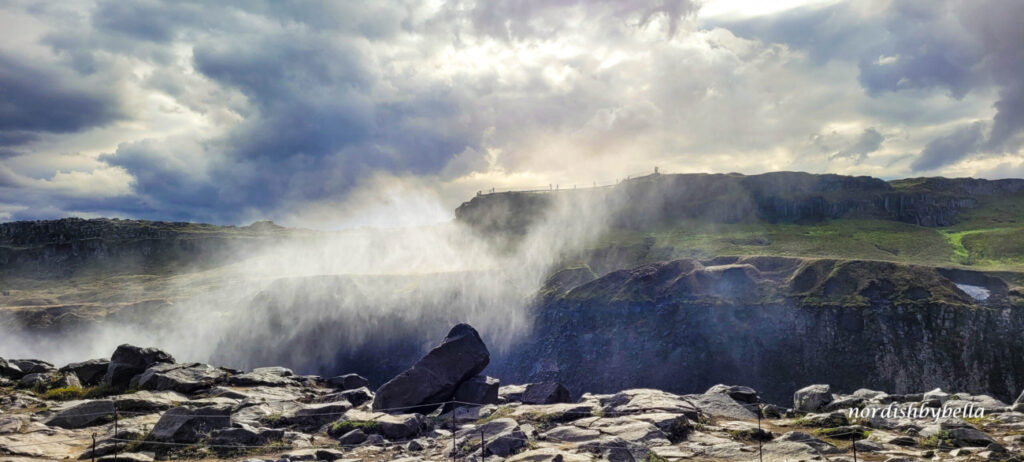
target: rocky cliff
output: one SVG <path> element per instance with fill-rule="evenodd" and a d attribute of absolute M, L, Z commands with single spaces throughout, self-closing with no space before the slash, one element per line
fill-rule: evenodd
<path fill-rule="evenodd" d="M 874 387 L 900 392 L 937 387 L 992 392 L 1006 400 L 1024 386 L 1024 336 L 1024 306 L 1020 293 L 998 278 L 981 273 L 880 262 L 754 257 L 670 261 L 617 271 L 596 279 L 588 269 L 568 270 L 553 277 L 535 311 L 534 330 L 510 356 L 495 361 L 495 373 L 511 380 L 557 380 L 582 391 L 601 392 L 640 386 L 676 391 L 702 389 L 721 382 L 750 383 L 771 399 L 779 399 L 801 383 L 827 381 L 843 391 Z"/>
<path fill-rule="evenodd" d="M 635 229 L 684 220 L 699 220 L 722 223 L 749 221 L 784 222 L 816 221 L 845 217 L 872 217 L 932 227 L 953 225 L 962 211 L 978 206 L 980 198 L 1018 193 L 1024 190 L 1024 179 L 997 180 L 922 178 L 887 182 L 876 178 L 794 172 L 774 172 L 749 176 L 737 174 L 656 174 L 625 181 L 612 188 L 562 191 L 555 194 L 588 194 L 602 197 L 606 208 L 614 211 L 614 225 Z M 504 230 L 518 232 L 543 215 L 551 200 L 550 194 L 532 192 L 480 195 L 460 206 L 456 212 L 457 219 L 487 231 Z"/>
<path fill-rule="evenodd" d="M 246 227 L 219 226 L 193 223 L 132 220 L 66 218 L 58 220 L 46 220 L 0 223 L 0 277 L 16 277 L 40 279 L 61 279 L 84 274 L 148 274 L 179 273 L 206 268 L 228 261 L 234 248 L 231 243 L 241 241 L 267 241 L 294 232 L 267 222 L 258 222 Z"/>

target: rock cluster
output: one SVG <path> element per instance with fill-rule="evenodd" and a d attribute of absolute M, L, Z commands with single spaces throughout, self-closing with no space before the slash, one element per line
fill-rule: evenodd
<path fill-rule="evenodd" d="M 767 404 L 749 387 L 719 384 L 701 393 L 681 395 L 654 389 L 631 389 L 609 394 L 584 393 L 576 399 L 561 383 L 545 382 L 501 386 L 497 379 L 481 375 L 490 355 L 475 329 L 461 324 L 412 368 L 372 392 L 366 379 L 352 374 L 329 378 L 299 375 L 280 367 L 240 371 L 196 363 L 178 364 L 162 350 L 122 345 L 110 360 L 94 360 L 58 368 L 39 360 L 0 360 L 0 376 L 8 382 L 0 391 L 0 460 L 26 461 L 33 460 L 89 459 L 143 461 L 183 458 L 219 458 L 251 461 L 376 460 L 424 461 L 452 459 L 523 462 L 678 460 L 849 461 L 855 448 L 860 460 L 897 461 L 938 460 L 1024 460 L 1024 394 L 1011 406 L 988 396 L 940 391 L 898 395 L 861 388 L 845 395 L 822 383 L 795 390 L 791 406 Z M 984 416 L 931 417 L 945 408 L 986 410 Z M 42 381 L 22 382 L 30 374 L 44 374 Z M 82 385 L 65 386 L 73 375 Z M 134 388 L 126 390 L 114 386 L 123 382 Z M 79 396 L 65 396 L 71 389 L 80 391 Z"/>

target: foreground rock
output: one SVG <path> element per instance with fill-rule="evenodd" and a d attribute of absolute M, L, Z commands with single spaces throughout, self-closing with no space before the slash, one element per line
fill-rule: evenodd
<path fill-rule="evenodd" d="M 149 435 L 147 439 L 153 441 L 175 443 L 196 443 L 215 429 L 231 427 L 231 408 L 222 406 L 213 406 L 197 408 L 190 406 L 180 406 L 165 412 Z"/>
<path fill-rule="evenodd" d="M 452 328 L 441 344 L 434 348 L 411 368 L 384 384 L 376 391 L 372 406 L 373 410 L 399 410 L 403 412 L 414 412 L 427 413 L 439 407 L 441 403 L 451 400 L 457 388 L 466 380 L 481 372 L 489 363 L 489 352 L 475 329 L 466 324 L 459 324 Z"/>
<path fill-rule="evenodd" d="M 895 394 L 863 389 L 849 393 L 821 383 L 795 391 L 792 407 L 762 403 L 756 390 L 738 385 L 716 385 L 701 393 L 681 395 L 654 389 L 629 389 L 607 394 L 584 393 L 577 401 L 563 385 L 553 382 L 499 386 L 497 380 L 475 373 L 458 382 L 451 393 L 476 405 L 420 412 L 374 412 L 371 393 L 366 387 L 344 390 L 345 381 L 299 376 L 284 368 L 263 368 L 244 374 L 204 365 L 156 363 L 134 378 L 140 384 L 206 383 L 194 376 L 218 375 L 211 387 L 189 388 L 190 392 L 144 390 L 87 400 L 59 402 L 36 390 L 0 388 L 0 460 L 12 462 L 75 459 L 113 460 L 115 450 L 119 460 L 225 459 L 255 461 L 380 460 L 415 462 L 457 459 L 497 461 L 756 461 L 850 461 L 855 446 L 860 460 L 878 461 L 975 460 L 1024 461 L 1024 414 L 990 396 L 940 390 L 910 394 Z M 885 415 L 881 411 L 940 410 L 953 407 L 969 413 L 962 418 L 935 418 L 931 414 Z M 112 419 L 116 405 L 119 416 L 116 439 Z M 34 362 L 21 362 L 11 367 L 35 368 Z M 474 361 L 453 362 L 460 371 Z M 232 385 L 230 378 L 248 376 Z M 984 406 L 984 416 L 971 410 Z M 171 372 L 192 370 L 182 377 Z M 73 367 L 59 374 L 74 375 Z M 97 435 L 95 451 L 90 441 Z"/>
<path fill-rule="evenodd" d="M 103 384 L 116 388 L 123 389 L 128 387 L 135 376 L 143 373 L 147 369 L 158 363 L 174 363 L 175 359 L 171 355 L 156 348 L 143 348 L 125 344 L 119 346 L 112 355 L 107 371 L 103 379 Z"/>

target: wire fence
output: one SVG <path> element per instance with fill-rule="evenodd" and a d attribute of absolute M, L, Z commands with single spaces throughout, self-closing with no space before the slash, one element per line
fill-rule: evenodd
<path fill-rule="evenodd" d="M 559 444 L 577 444 L 590 451 L 625 450 L 643 457 L 651 450 L 640 442 L 610 445 L 597 442 L 563 440 L 545 433 L 538 434 L 536 438 L 522 438 L 508 432 L 486 435 L 486 422 L 477 421 L 472 426 L 464 424 L 460 426 L 456 420 L 455 408 L 450 413 L 451 447 L 445 451 L 455 460 L 460 453 L 458 439 L 468 440 L 480 429 L 480 439 L 478 444 L 462 444 L 472 449 L 478 445 L 481 455 L 486 454 L 488 435 L 496 440 L 522 442 L 524 447 L 531 442 L 541 441 Z M 385 441 L 350 444 L 337 443 L 305 444 L 289 447 L 289 443 L 276 442 L 265 444 L 231 444 L 203 443 L 202 447 L 214 449 L 255 451 L 336 450 L 353 450 L 359 448 L 389 449 L 408 445 L 409 441 L 389 441 Z M 113 419 L 113 434 L 101 440 L 104 445 L 114 444 L 112 454 L 116 455 L 121 450 L 131 444 L 139 444 L 148 447 L 195 447 L 196 443 L 161 441 L 125 438 L 118 434 L 118 416 L 156 415 L 160 410 L 140 411 L 116 410 L 117 400 L 113 400 L 114 411 L 75 414 L 76 417 L 109 417 Z M 754 414 L 757 421 L 757 434 L 747 435 L 748 442 L 756 440 L 758 457 L 763 461 L 764 443 L 774 439 L 773 434 L 763 428 L 764 404 L 759 401 L 755 403 L 736 403 Z M 487 406 L 495 403 L 476 403 L 457 400 L 364 411 L 374 419 L 395 411 L 405 411 L 430 407 L 453 406 Z M 857 442 L 867 437 L 865 431 L 856 425 L 847 425 L 845 431 L 829 431 L 821 436 L 830 440 L 849 440 L 854 460 L 859 461 Z M 578 411 L 567 409 L 553 412 L 556 417 L 578 415 L 589 417 L 606 418 L 641 415 L 651 409 L 622 410 L 618 411 L 601 409 L 599 415 L 594 409 Z M 50 445 L 92 441 L 91 449 L 88 445 L 86 451 L 96 458 L 97 433 L 87 436 L 50 441 L 3 445 L 7 450 Z M 354 408 L 337 411 L 296 414 L 302 418 L 343 416 Z M 938 438 L 929 447 L 939 450 L 952 450 L 958 447 Z M 825 461 L 833 451 L 823 452 L 817 448 L 820 444 L 805 444 Z M 215 416 L 205 415 L 196 418 L 212 421 L 219 418 L 229 419 L 228 424 L 221 428 L 230 427 L 231 416 Z M 685 402 L 699 413 L 699 406 L 684 396 L 679 396 L 680 401 Z M 293 402 L 289 400 L 262 401 L 253 405 Z M 589 403 L 574 403 L 583 407 Z M 443 426 L 442 419 L 437 422 Z"/>

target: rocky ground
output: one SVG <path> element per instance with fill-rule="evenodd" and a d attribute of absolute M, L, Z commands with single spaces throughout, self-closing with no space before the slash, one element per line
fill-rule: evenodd
<path fill-rule="evenodd" d="M 1012 406 L 987 396 L 937 391 L 901 396 L 861 389 L 850 394 L 836 393 L 827 385 L 812 385 L 794 392 L 793 402 L 781 405 L 762 403 L 755 389 L 719 384 L 700 394 L 679 395 L 652 389 L 632 389 L 610 394 L 573 396 L 570 390 L 553 381 L 509 386 L 482 374 L 491 357 L 476 331 L 465 324 L 454 327 L 442 342 L 408 370 L 371 392 L 368 381 L 354 374 L 328 378 L 297 375 L 282 366 L 242 371 L 194 363 L 177 363 L 171 355 L 158 349 L 121 345 L 111 357 L 57 367 L 39 360 L 0 360 L 0 461 L 87 459 L 134 461 L 174 459 L 412 461 L 444 460 L 575 461 L 695 460 L 800 461 L 1024 460 L 1024 394 Z M 896 414 L 923 410 L 966 409 L 961 417 L 907 417 Z"/>

